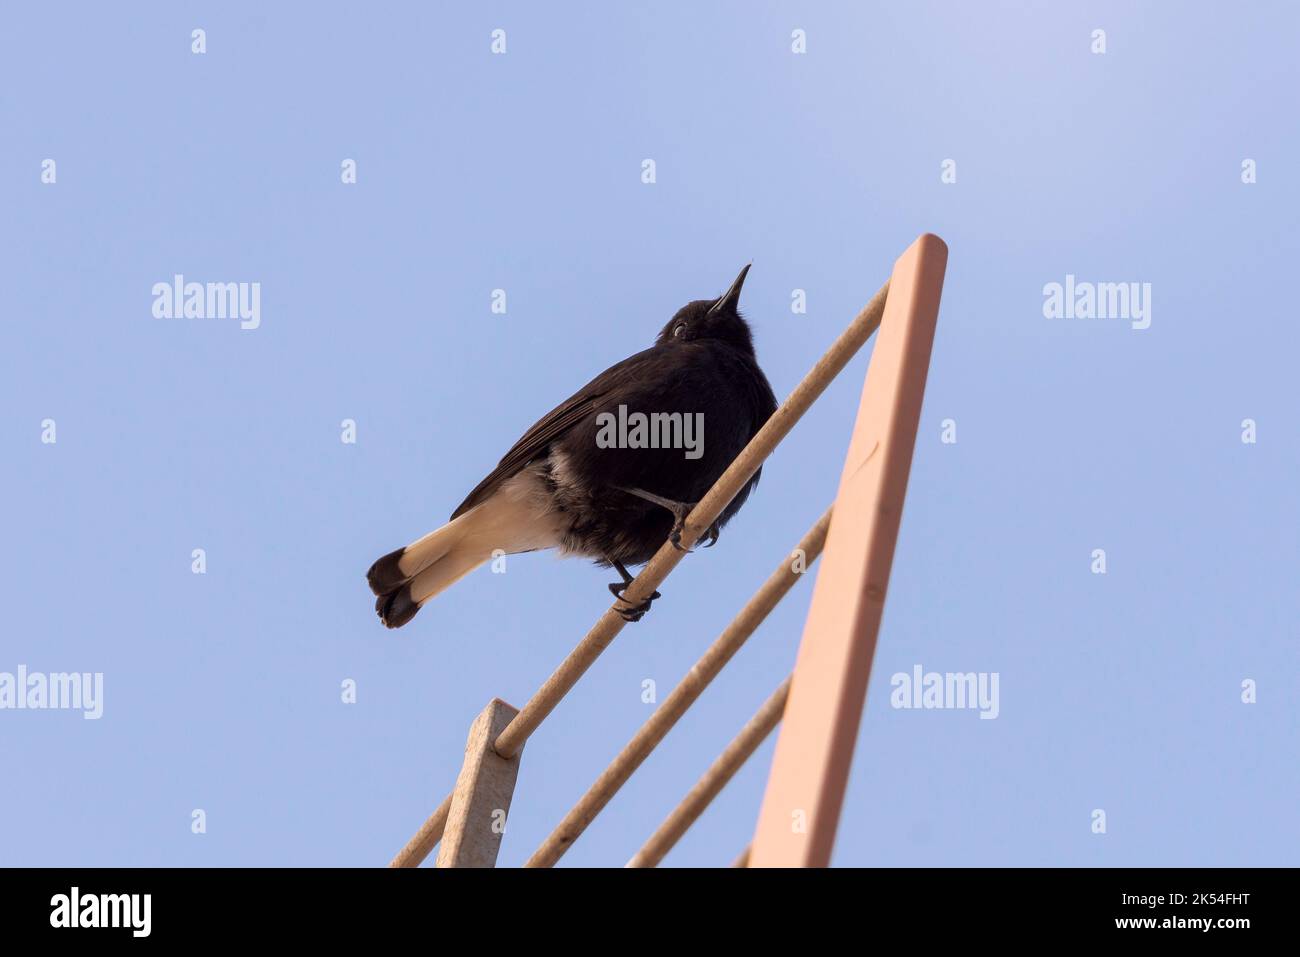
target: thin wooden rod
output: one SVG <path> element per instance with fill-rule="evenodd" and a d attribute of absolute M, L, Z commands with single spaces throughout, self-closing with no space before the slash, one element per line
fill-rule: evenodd
<path fill-rule="evenodd" d="M 424 860 L 440 840 L 443 834 L 451 806 L 453 796 L 449 793 L 402 850 L 395 856 L 388 866 L 393 868 L 416 867 Z"/>
<path fill-rule="evenodd" d="M 808 373 L 686 518 L 680 542 L 684 550 L 691 547 L 724 509 L 880 325 L 889 291 L 889 282 L 884 284 Z M 495 741 L 494 749 L 505 758 L 513 756 L 624 627 L 625 622 L 617 610 L 625 604 L 616 600 Z M 626 605 L 639 605 L 651 596 L 686 553 L 666 542 L 624 592 Z M 392 866 L 417 866 L 441 837 L 451 800 L 450 794 L 394 860 Z"/>
<path fill-rule="evenodd" d="M 708 807 L 725 786 L 780 722 L 790 688 L 790 678 L 788 677 L 766 701 L 678 805 L 627 864 L 629 868 L 656 867 Z"/>
<path fill-rule="evenodd" d="M 733 862 L 731 867 L 736 868 L 747 868 L 751 850 L 751 846 L 747 845 L 741 853 Z"/>
<path fill-rule="evenodd" d="M 580 799 L 524 866 L 529 867 L 552 867 L 681 718 L 786 594 L 821 553 L 831 519 L 829 508 L 802 539 L 791 557 L 798 556 L 797 563 L 788 558 L 783 560 L 745 606 Z"/>
<path fill-rule="evenodd" d="M 874 296 L 726 470 L 686 518 L 679 545 L 688 550 L 711 525 L 777 446 L 879 326 L 888 295 L 888 281 Z M 626 625 L 618 610 L 622 604 L 616 600 L 496 741 L 495 748 L 502 756 L 511 757 L 561 700 Z M 627 605 L 635 606 L 647 601 L 686 554 L 666 541 L 624 592 Z"/>

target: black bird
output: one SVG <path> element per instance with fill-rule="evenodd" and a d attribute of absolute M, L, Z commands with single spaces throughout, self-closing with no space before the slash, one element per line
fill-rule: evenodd
<path fill-rule="evenodd" d="M 609 368 L 533 425 L 457 508 L 446 525 L 376 561 L 367 574 L 380 619 L 391 629 L 408 623 L 423 604 L 499 552 L 513 554 L 555 547 L 564 555 L 587 557 L 618 572 L 623 580 L 608 586 L 617 597 L 632 579 L 625 566 L 646 563 L 667 538 L 678 548 L 685 517 L 776 409 L 775 395 L 756 361 L 750 328 L 737 309 L 748 264 L 720 298 L 688 302 L 663 328 L 653 346 Z M 706 535 L 711 546 L 720 529 L 740 509 L 760 477 L 760 469 L 726 508 Z M 648 610 L 651 600 L 622 612 L 627 621 L 636 621 Z M 636 414 L 659 426 L 636 434 Z M 647 443 L 673 433 L 679 441 Z M 620 435 L 618 423 L 632 423 Z"/>

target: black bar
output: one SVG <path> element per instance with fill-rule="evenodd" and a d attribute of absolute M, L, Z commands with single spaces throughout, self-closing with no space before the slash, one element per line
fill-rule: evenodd
<path fill-rule="evenodd" d="M 75 935 L 77 944 L 143 940 L 204 944 L 270 942 L 375 945 L 391 936 L 416 935 L 415 949 L 432 953 L 476 947 L 464 934 L 488 933 L 490 941 L 552 937 L 557 946 L 601 929 L 611 947 L 645 938 L 676 947 L 666 931 L 705 923 L 736 942 L 752 933 L 815 934 L 826 946 L 808 940 L 808 950 L 830 949 L 829 935 L 852 934 L 853 950 L 867 950 L 895 935 L 924 944 L 947 939 L 977 942 L 1132 938 L 1150 943 L 1204 940 L 1228 945 L 1258 931 L 1272 936 L 1293 927 L 1296 871 L 1280 869 L 1016 869 L 646 870 L 459 871 L 364 869 L 0 869 L 0 926 L 7 944 L 36 937 L 52 944 Z M 116 921 L 118 927 L 71 927 L 75 910 L 77 923 Z"/>

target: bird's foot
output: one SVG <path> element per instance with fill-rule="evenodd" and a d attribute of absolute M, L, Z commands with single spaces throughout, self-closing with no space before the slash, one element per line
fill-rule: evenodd
<path fill-rule="evenodd" d="M 685 520 L 689 512 L 689 506 L 682 505 L 671 509 L 674 516 L 674 522 L 668 538 L 674 549 L 688 552 L 692 550 L 682 546 L 681 539 L 684 530 Z"/>
<path fill-rule="evenodd" d="M 667 509 L 671 512 L 674 518 L 674 523 L 669 535 L 669 540 L 673 547 L 680 551 L 691 551 L 682 546 L 681 540 L 686 518 L 699 502 L 680 502 L 659 496 L 639 488 L 629 487 L 619 487 L 622 491 Z M 710 547 L 717 541 L 719 534 L 716 521 L 704 534 L 708 541 L 705 547 Z"/>
<path fill-rule="evenodd" d="M 694 550 L 684 548 L 681 543 L 686 517 L 695 505 L 685 505 L 680 515 L 674 510 L 675 522 L 669 536 L 669 541 L 676 550 L 689 552 Z M 697 541 L 705 540 L 703 547 L 712 547 L 718 540 L 720 533 L 718 524 L 715 520 Z"/>
<path fill-rule="evenodd" d="M 629 607 L 617 609 L 618 614 L 628 623 L 639 621 L 650 608 L 653 601 L 663 596 L 657 590 L 648 598 L 638 605 L 631 605 L 623 594 L 626 587 L 630 582 L 619 582 L 611 583 L 607 586 L 616 599 Z"/>

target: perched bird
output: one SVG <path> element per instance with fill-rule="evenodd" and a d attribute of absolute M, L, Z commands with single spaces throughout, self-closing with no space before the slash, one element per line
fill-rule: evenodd
<path fill-rule="evenodd" d="M 512 554 L 551 548 L 616 569 L 622 580 L 608 586 L 617 598 L 632 580 L 626 566 L 646 563 L 667 539 L 678 547 L 685 517 L 777 408 L 773 391 L 756 361 L 750 328 L 737 309 L 748 264 L 721 297 L 687 303 L 663 328 L 653 346 L 610 367 L 533 425 L 452 514 L 448 523 L 411 544 L 377 559 L 367 574 L 381 621 L 391 629 L 411 621 L 422 605 L 498 553 Z M 707 534 L 709 546 L 717 540 L 719 529 L 740 509 L 760 477 L 760 469 L 728 505 Z M 626 620 L 639 620 L 657 594 L 621 612 Z"/>

